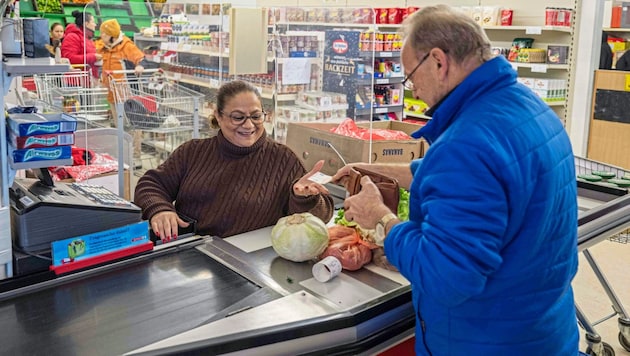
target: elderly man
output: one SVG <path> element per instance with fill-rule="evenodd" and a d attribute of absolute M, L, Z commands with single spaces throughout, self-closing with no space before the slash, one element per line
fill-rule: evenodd
<path fill-rule="evenodd" d="M 530 90 L 516 81 L 517 74 L 503 57 L 493 57 L 489 40 L 479 25 L 462 13 L 447 6 L 424 7 L 405 22 L 402 60 L 407 76 L 404 83 L 407 89 L 430 106 L 428 124 L 413 134 L 415 138 L 423 137 L 432 145 L 425 157 L 404 167 L 373 167 L 410 184 L 409 222 L 401 222 L 383 203 L 377 187 L 366 177 L 362 178 L 362 192 L 345 200 L 345 217 L 366 228 L 375 228 L 383 241 L 387 259 L 411 282 L 416 313 L 416 353 L 423 355 L 577 355 L 579 340 L 571 281 L 577 270 L 577 205 L 574 160 L 570 142 L 561 122 L 551 109 Z M 332 179 L 343 182 L 351 167 L 343 167 Z"/>

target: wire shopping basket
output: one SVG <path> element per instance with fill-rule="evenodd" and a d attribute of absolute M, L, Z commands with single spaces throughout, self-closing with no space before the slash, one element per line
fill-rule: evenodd
<path fill-rule="evenodd" d="M 34 80 L 36 87 L 38 98 L 49 105 L 62 109 L 64 112 L 72 114 L 78 118 L 89 122 L 104 121 L 109 119 L 109 104 L 107 100 L 108 88 L 100 86 L 97 79 L 92 76 L 89 66 L 79 65 L 73 65 L 70 71 L 62 73 L 50 73 L 34 75 Z"/>
<path fill-rule="evenodd" d="M 197 92 L 168 80 L 161 70 L 146 70 L 144 75 L 136 76 L 133 71 L 124 70 L 108 72 L 110 89 L 113 93 L 117 110 L 124 113 L 128 126 L 145 131 L 165 132 L 193 130 L 193 138 L 198 137 L 199 119 L 199 107 L 203 94 Z"/>

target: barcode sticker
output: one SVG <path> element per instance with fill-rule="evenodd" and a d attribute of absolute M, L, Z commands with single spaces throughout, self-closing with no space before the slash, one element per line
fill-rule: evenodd
<path fill-rule="evenodd" d="M 326 184 L 332 181 L 332 176 L 325 174 L 321 172 L 316 172 L 315 174 L 310 177 L 309 176 L 309 180 L 319 184 Z"/>
<path fill-rule="evenodd" d="M 59 135 L 58 139 L 59 145 L 70 145 L 74 143 L 74 136 L 72 135 Z"/>

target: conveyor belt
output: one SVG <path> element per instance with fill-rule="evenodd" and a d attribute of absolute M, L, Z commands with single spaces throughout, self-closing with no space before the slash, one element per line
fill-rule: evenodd
<path fill-rule="evenodd" d="M 163 339 L 198 326 L 206 322 L 216 314 L 262 289 L 195 249 L 189 248 L 184 250 L 134 262 L 118 268 L 64 283 L 0 302 L 0 346 L 2 354 L 13 355 L 45 354 L 50 355 L 117 355 Z"/>

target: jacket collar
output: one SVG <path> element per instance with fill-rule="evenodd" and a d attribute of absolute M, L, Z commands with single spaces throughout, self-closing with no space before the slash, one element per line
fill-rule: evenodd
<path fill-rule="evenodd" d="M 115 40 L 111 43 L 106 43 L 105 46 L 106 48 L 110 49 L 114 47 L 123 42 L 124 36 L 122 32 L 121 32 L 116 40 Z"/>
<path fill-rule="evenodd" d="M 469 106 L 469 104 L 478 100 L 488 100 L 479 98 L 484 95 L 489 91 L 496 90 L 496 85 L 506 86 L 515 83 L 517 75 L 509 62 L 502 56 L 497 56 L 478 67 L 444 98 L 437 104 L 435 109 L 431 108 L 432 117 L 426 125 L 412 134 L 412 137 L 417 138 L 423 137 L 431 144 L 452 124 L 453 120 L 457 118 L 461 111 Z"/>

